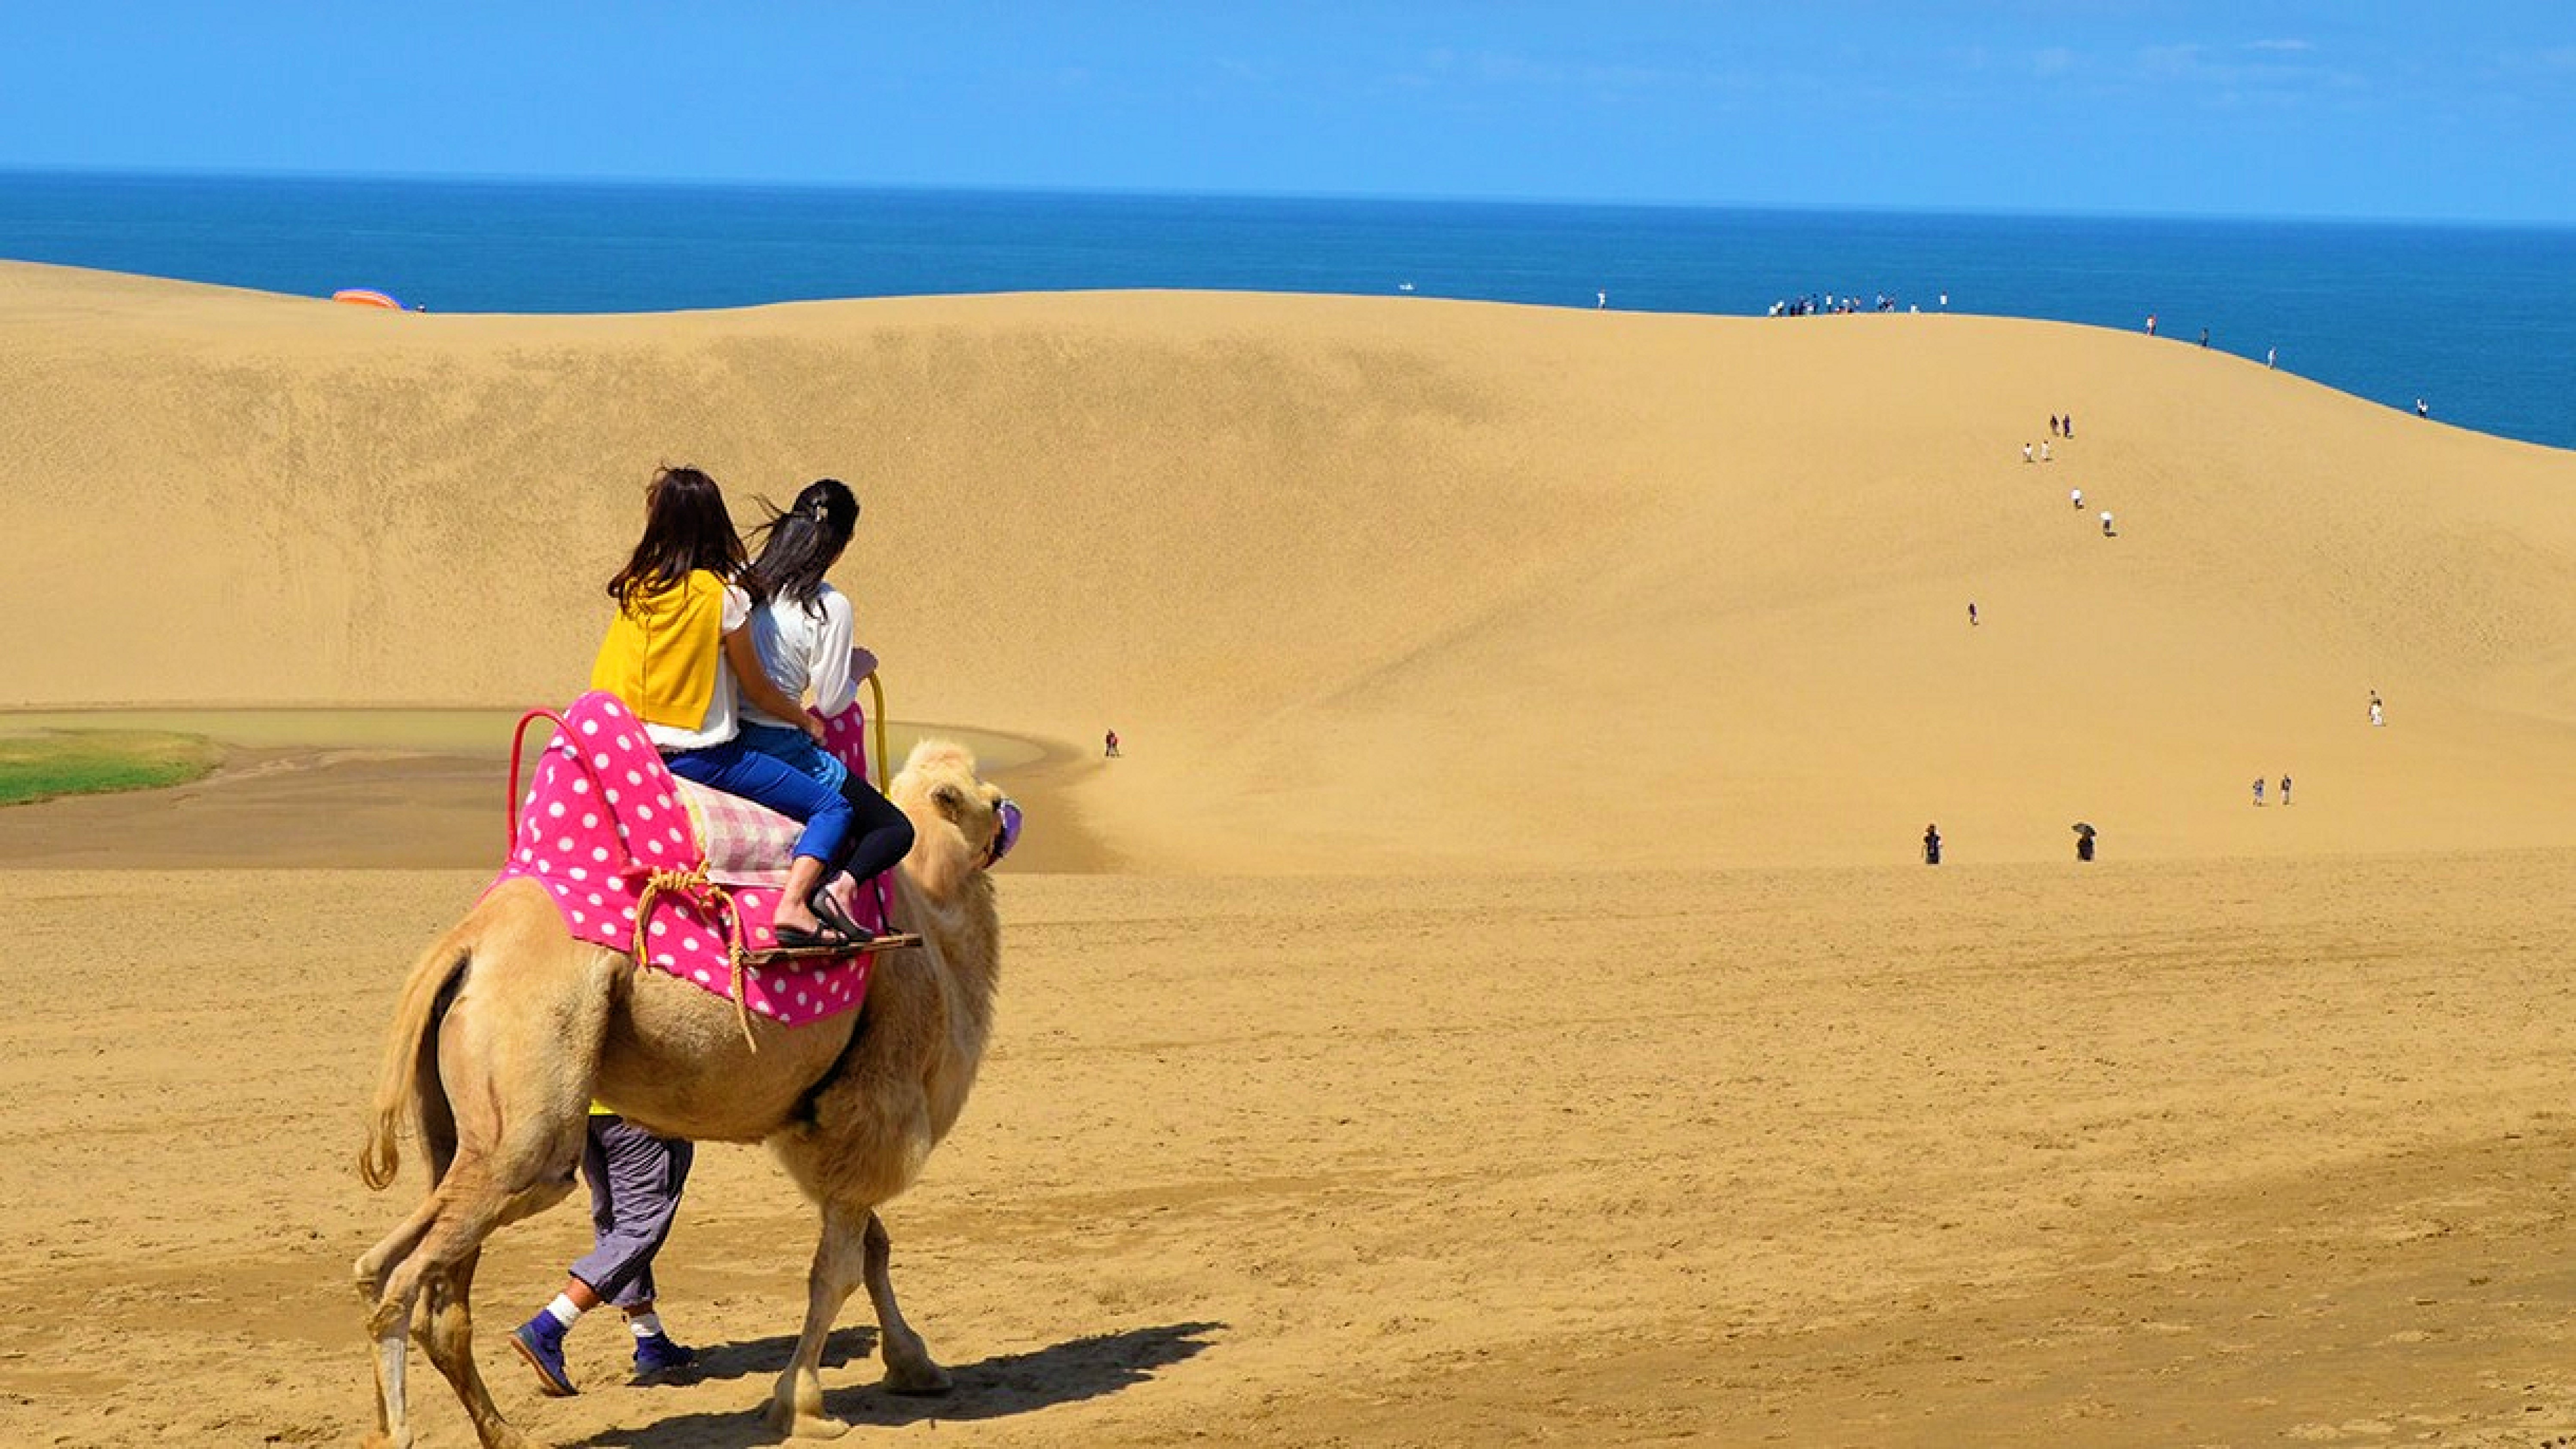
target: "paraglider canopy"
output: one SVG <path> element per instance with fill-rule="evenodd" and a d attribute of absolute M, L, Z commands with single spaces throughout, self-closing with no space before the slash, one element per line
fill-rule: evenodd
<path fill-rule="evenodd" d="M 406 310 L 401 302 L 388 293 L 374 289 L 350 288 L 336 291 L 331 298 L 335 302 L 374 307 L 399 311 Z"/>

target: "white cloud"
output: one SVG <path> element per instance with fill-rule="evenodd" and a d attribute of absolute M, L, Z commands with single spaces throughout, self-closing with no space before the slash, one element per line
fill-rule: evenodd
<path fill-rule="evenodd" d="M 2294 104 L 2319 93 L 2352 90 L 2360 78 L 2323 65 L 2312 42 L 2294 38 L 2275 38 L 2222 46 L 2182 43 L 2145 47 L 2136 53 L 2138 74 L 2152 83 L 2186 88 L 2203 102 L 2228 105 L 2251 103 Z"/>

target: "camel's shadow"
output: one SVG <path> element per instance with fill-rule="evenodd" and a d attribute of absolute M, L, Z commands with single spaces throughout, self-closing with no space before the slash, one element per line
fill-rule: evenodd
<path fill-rule="evenodd" d="M 1206 1338 L 1226 1325 L 1193 1321 L 1072 1340 L 1029 1353 L 1003 1356 L 972 1364 L 947 1366 L 955 1384 L 945 1395 L 901 1396 L 873 1384 L 836 1388 L 826 1393 L 825 1411 L 856 1426 L 896 1427 L 935 1420 L 968 1421 L 999 1418 L 1118 1392 L 1208 1348 Z M 777 1442 L 762 1421 L 757 1402 L 734 1412 L 677 1415 L 636 1430 L 607 1431 L 573 1443 L 603 1449 L 741 1449 Z M 769 1379 L 784 1367 L 795 1346 L 793 1336 L 783 1336 L 700 1348 L 698 1380 Z M 831 1334 L 823 1356 L 825 1366 L 868 1363 L 876 1348 L 876 1330 L 854 1326 Z"/>

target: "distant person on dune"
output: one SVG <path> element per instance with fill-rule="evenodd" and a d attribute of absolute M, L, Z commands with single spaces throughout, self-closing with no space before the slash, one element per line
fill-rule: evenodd
<path fill-rule="evenodd" d="M 2385 722 L 2383 702 L 2374 690 L 2370 695 L 2368 709 L 2371 726 L 2383 727 Z"/>
<path fill-rule="evenodd" d="M 2112 511 L 2104 510 L 2099 513 L 2103 536 L 2108 537 L 2115 537 L 2114 520 Z"/>
<path fill-rule="evenodd" d="M 2046 463 L 2052 461 L 2051 445 L 2046 441 L 2042 441 L 2039 446 L 2039 462 Z"/>
<path fill-rule="evenodd" d="M 2052 413 L 2049 419 L 2049 431 L 2052 437 L 2060 435 L 2060 417 L 2056 414 Z"/>
<path fill-rule="evenodd" d="M 2075 510 L 2082 511 L 2084 504 L 2082 489 L 2078 487 L 2071 490 L 2070 495 L 2072 505 Z"/>
<path fill-rule="evenodd" d="M 1120 757 L 1120 740 L 1116 731 L 1112 729 L 1105 734 L 1105 758 L 1115 758 Z"/>
<path fill-rule="evenodd" d="M 2265 777 L 2257 776 L 2252 783 L 2252 790 L 2253 804 L 2258 807 L 2264 806 L 2266 782 Z"/>
<path fill-rule="evenodd" d="M 1942 855 L 1942 841 L 1937 829 L 1937 824 L 1927 824 L 1922 845 L 1924 863 L 1933 866 L 1941 865 Z"/>
<path fill-rule="evenodd" d="M 2073 433 L 2071 412 L 2064 415 L 2062 419 L 2062 436 L 2071 440 Z"/>
<path fill-rule="evenodd" d="M 2420 418 L 2429 417 L 2429 408 L 2425 399 L 2419 396 L 2415 402 L 2415 413 Z"/>
<path fill-rule="evenodd" d="M 1977 605 L 1972 601 L 1967 604 L 1968 622 L 1973 626 L 1977 626 L 1979 622 Z"/>
<path fill-rule="evenodd" d="M 2291 803 L 2292 778 L 2285 773 L 2280 780 L 2278 793 L 2280 804 L 2286 807 Z"/>
<path fill-rule="evenodd" d="M 2152 337 L 2156 335 L 2157 325 L 2157 318 L 2155 313 L 2149 313 L 2145 321 L 2145 332 L 2147 336 Z"/>
<path fill-rule="evenodd" d="M 2024 461 L 2026 464 L 2035 462 L 2034 445 L 2026 442 L 2023 446 Z"/>

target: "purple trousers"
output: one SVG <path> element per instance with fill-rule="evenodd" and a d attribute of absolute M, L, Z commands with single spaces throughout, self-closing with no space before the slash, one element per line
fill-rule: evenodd
<path fill-rule="evenodd" d="M 695 1152 L 692 1142 L 658 1137 L 613 1115 L 591 1115 L 581 1168 L 590 1188 L 595 1239 L 593 1249 L 572 1265 L 568 1274 L 584 1283 L 603 1301 L 624 1309 L 638 1308 L 656 1299 L 651 1263 L 670 1233 Z"/>

